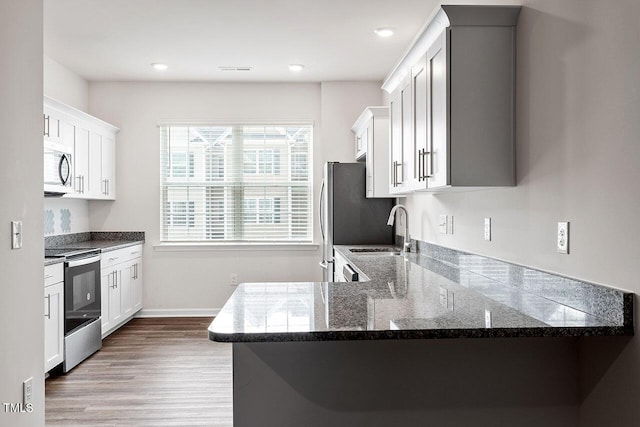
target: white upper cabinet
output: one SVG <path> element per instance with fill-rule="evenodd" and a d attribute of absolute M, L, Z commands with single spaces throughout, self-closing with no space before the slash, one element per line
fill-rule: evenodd
<path fill-rule="evenodd" d="M 420 190 L 440 190 L 465 188 L 515 185 L 515 144 L 514 121 L 515 89 L 515 29 L 520 6 L 470 6 L 456 5 L 441 7 L 411 48 L 385 81 L 382 88 L 389 93 L 391 113 L 391 191 L 399 193 Z"/>
<path fill-rule="evenodd" d="M 395 90 L 391 93 L 389 106 L 390 116 L 390 156 L 389 165 L 390 169 L 389 178 L 389 194 L 401 194 L 411 191 L 410 180 L 412 172 L 411 168 L 412 154 L 412 131 L 411 127 L 412 119 L 412 110 L 411 81 L 410 76 L 406 76 L 399 84 Z"/>
<path fill-rule="evenodd" d="M 97 199 L 115 200 L 115 145 L 116 135 L 119 129 L 103 121 L 50 98 L 44 97 L 44 125 L 45 139 L 62 144 L 73 154 L 71 159 L 74 191 L 64 196 L 66 198 Z"/>
<path fill-rule="evenodd" d="M 351 129 L 355 136 L 356 160 L 365 161 L 366 165 L 366 198 L 390 197 L 389 188 L 390 179 L 389 170 L 389 108 L 384 106 L 367 107 L 358 118 Z"/>

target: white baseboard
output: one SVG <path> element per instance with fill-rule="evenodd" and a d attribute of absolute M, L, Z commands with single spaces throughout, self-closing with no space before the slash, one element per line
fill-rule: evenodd
<path fill-rule="evenodd" d="M 142 309 L 133 317 L 140 318 L 167 317 L 215 317 L 220 311 L 220 309 L 208 308 L 202 309 Z"/>

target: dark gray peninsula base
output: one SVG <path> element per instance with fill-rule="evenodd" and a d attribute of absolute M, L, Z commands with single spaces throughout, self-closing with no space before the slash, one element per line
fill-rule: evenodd
<path fill-rule="evenodd" d="M 615 336 L 611 340 L 624 340 L 633 333 L 633 294 L 447 249 L 413 244 L 415 252 L 404 255 L 366 254 L 345 246 L 336 248 L 366 281 L 350 283 L 242 283 L 209 327 L 209 339 L 233 343 L 234 427 L 397 426 L 475 426 L 564 427 L 577 425 L 579 403 L 577 362 L 579 341 L 590 336 Z"/>

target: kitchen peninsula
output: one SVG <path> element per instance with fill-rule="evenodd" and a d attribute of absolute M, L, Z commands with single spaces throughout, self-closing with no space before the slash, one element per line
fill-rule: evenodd
<path fill-rule="evenodd" d="M 375 251 L 344 246 L 336 248 L 365 280 L 351 283 L 242 283 L 209 327 L 209 339 L 233 343 L 234 377 L 234 426 L 239 427 L 252 425 L 273 426 L 352 426 L 425 425 L 425 420 L 436 426 L 495 425 L 542 426 L 569 425 L 578 404 L 576 363 L 578 336 L 633 336 L 633 294 L 413 240 L 413 252 L 401 254 L 388 247 Z M 541 361 L 555 360 L 552 370 Z"/>

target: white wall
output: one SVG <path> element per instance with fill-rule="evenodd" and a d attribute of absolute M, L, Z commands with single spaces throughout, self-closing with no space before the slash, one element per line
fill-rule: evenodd
<path fill-rule="evenodd" d="M 366 106 L 382 105 L 380 82 L 322 82 L 321 87 L 321 97 L 322 103 L 321 107 L 322 123 L 322 140 L 333 147 L 324 161 L 346 161 L 353 162 L 355 154 L 354 145 L 354 136 L 350 129 Z"/>
<path fill-rule="evenodd" d="M 526 0 L 519 19 L 517 38 L 517 187 L 461 193 L 415 195 L 407 198 L 410 217 L 410 232 L 414 238 L 507 260 L 639 293 L 637 268 L 640 257 L 640 196 L 637 188 L 640 178 L 640 52 L 638 48 L 640 4 L 637 0 L 606 2 L 594 0 Z M 584 338 L 581 347 L 582 426 L 614 425 L 625 426 L 638 425 L 640 411 L 640 341 L 636 338 L 629 340 Z M 570 255 L 559 255 L 554 247 L 557 221 L 571 221 Z M 454 215 L 454 235 L 439 235 L 437 227 L 439 214 Z M 492 242 L 483 241 L 483 217 L 492 217 Z"/>
<path fill-rule="evenodd" d="M 89 93 L 88 82 L 83 78 L 66 67 L 45 55 L 44 58 L 44 94 L 49 97 L 64 103 L 82 111 L 87 111 L 88 105 Z"/>
<path fill-rule="evenodd" d="M 116 147 L 117 198 L 116 202 L 98 201 L 90 202 L 90 227 L 92 231 L 145 231 L 147 243 L 144 250 L 144 306 L 147 313 L 169 309 L 187 310 L 202 309 L 213 312 L 221 307 L 235 288 L 229 285 L 231 274 L 237 274 L 239 282 L 258 281 L 321 281 L 321 271 L 318 265 L 321 250 L 271 251 L 250 250 L 236 251 L 158 251 L 153 246 L 159 244 L 159 174 L 159 138 L 157 124 L 159 120 L 283 120 L 314 120 L 314 204 L 317 199 L 324 160 L 353 161 L 352 141 L 349 129 L 365 105 L 382 100 L 379 84 L 358 83 L 314 84 L 269 84 L 127 83 L 91 82 L 89 113 L 120 127 Z M 314 241 L 320 243 L 317 216 L 314 220 Z M 343 111 L 348 116 L 327 114 L 337 110 Z"/>
<path fill-rule="evenodd" d="M 0 109 L 0 126 L 3 138 L 3 154 L 0 158 L 0 178 L 4 184 L 1 191 L 0 216 L 0 269 L 2 276 L 0 285 L 0 403 L 22 403 L 22 381 L 33 376 L 34 392 L 33 413 L 6 413 L 4 405 L 0 405 L 0 426 L 44 426 L 43 285 L 43 255 L 42 224 L 43 198 L 42 115 L 43 8 L 42 0 L 26 0 L 22 1 L 0 0 Z M 23 249 L 10 250 L 10 223 L 13 219 L 23 221 Z"/>

